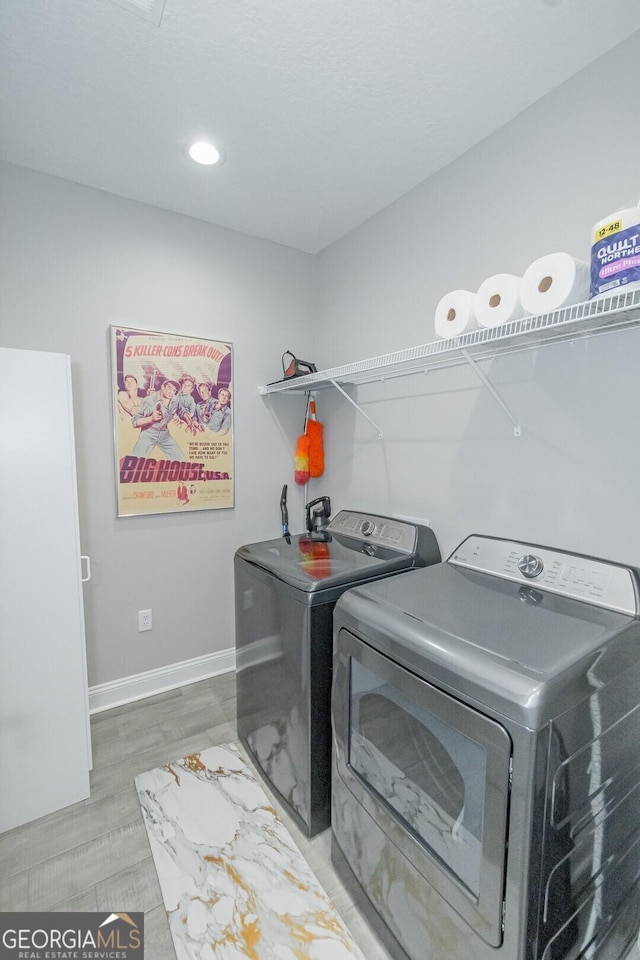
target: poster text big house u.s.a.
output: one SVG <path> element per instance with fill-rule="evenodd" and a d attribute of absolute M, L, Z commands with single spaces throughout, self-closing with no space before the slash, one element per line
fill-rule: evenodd
<path fill-rule="evenodd" d="M 230 343 L 113 326 L 111 330 L 112 377 L 118 517 L 234 507 L 233 449 L 233 349 Z"/>

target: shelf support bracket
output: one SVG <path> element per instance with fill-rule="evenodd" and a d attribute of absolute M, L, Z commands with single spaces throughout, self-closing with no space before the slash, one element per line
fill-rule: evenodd
<path fill-rule="evenodd" d="M 521 427 L 519 423 L 479 366 L 473 359 L 467 350 L 461 348 L 460 352 L 485 387 L 490 393 L 512 423 L 514 428 L 514 437 L 521 437 Z"/>
<path fill-rule="evenodd" d="M 349 395 L 335 380 L 331 379 L 329 382 L 352 404 L 355 408 L 378 432 L 378 439 L 383 439 L 383 431 L 362 409 Z"/>

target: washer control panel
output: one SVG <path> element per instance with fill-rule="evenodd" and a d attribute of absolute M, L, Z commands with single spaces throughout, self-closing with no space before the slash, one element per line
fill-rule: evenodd
<path fill-rule="evenodd" d="M 338 513 L 331 521 L 327 529 L 332 534 L 345 536 L 372 544 L 377 544 L 402 553 L 413 554 L 415 550 L 417 541 L 417 530 L 415 525 L 390 518 L 344 510 Z"/>
<path fill-rule="evenodd" d="M 638 599 L 635 574 L 631 569 L 604 561 L 516 542 L 474 535 L 467 538 L 454 552 L 448 560 L 450 564 L 475 570 L 521 583 L 535 583 L 535 587 L 634 616 L 638 615 Z"/>

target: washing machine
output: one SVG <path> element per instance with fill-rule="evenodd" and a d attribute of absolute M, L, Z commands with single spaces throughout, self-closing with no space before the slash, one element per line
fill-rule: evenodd
<path fill-rule="evenodd" d="M 337 599 L 354 584 L 395 576 L 441 559 L 434 532 L 422 525 L 345 509 L 336 515 L 324 530 L 241 546 L 234 559 L 236 619 L 237 722 L 238 734 L 268 782 L 308 837 L 329 826 L 331 758 L 330 703 L 332 663 L 332 614 Z"/>
<path fill-rule="evenodd" d="M 635 568 L 524 543 L 475 535 L 466 539 L 446 561 L 392 580 L 355 587 L 338 601 L 334 614 L 332 845 L 334 862 L 360 886 L 399 947 L 394 955 L 420 960 L 619 960 L 634 942 L 640 925 L 640 636 L 638 572 Z"/>

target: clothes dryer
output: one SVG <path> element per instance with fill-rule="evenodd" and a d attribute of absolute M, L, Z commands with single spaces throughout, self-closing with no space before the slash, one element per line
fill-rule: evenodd
<path fill-rule="evenodd" d="M 334 616 L 332 831 L 334 860 L 346 864 L 410 960 L 620 960 L 636 936 L 640 922 L 640 639 L 638 572 L 633 568 L 518 542 L 472 535 L 446 561 L 392 580 L 356 587 L 339 599 Z"/>

